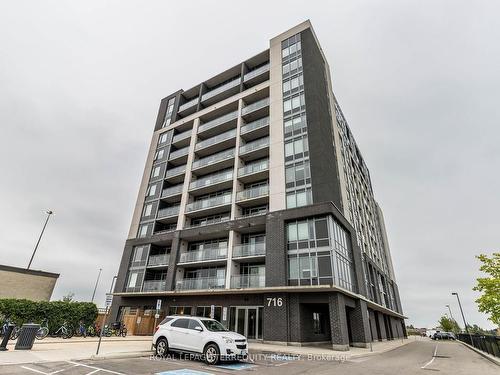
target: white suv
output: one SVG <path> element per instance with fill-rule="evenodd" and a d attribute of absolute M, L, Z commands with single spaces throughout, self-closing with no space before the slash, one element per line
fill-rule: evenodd
<path fill-rule="evenodd" d="M 207 364 L 216 364 L 222 359 L 244 359 L 248 356 L 247 341 L 245 337 L 237 333 L 226 330 L 224 326 L 218 321 L 209 318 L 180 315 L 181 316 L 168 316 L 157 326 L 153 339 L 156 355 L 160 356 L 164 356 L 170 351 L 202 354 L 204 359 Z"/>

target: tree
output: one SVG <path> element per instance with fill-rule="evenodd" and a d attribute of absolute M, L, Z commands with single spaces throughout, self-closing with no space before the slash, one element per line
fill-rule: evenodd
<path fill-rule="evenodd" d="M 440 318 L 439 322 L 438 322 L 440 327 L 446 332 L 452 332 L 456 333 L 460 332 L 460 328 L 455 320 L 452 319 L 445 315 Z"/>
<path fill-rule="evenodd" d="M 72 302 L 73 300 L 73 298 L 75 294 L 73 292 L 69 292 L 68 294 L 63 296 L 62 299 L 62 301 L 67 302 Z"/>
<path fill-rule="evenodd" d="M 482 263 L 480 270 L 489 276 L 485 277 L 477 278 L 477 285 L 472 289 L 481 292 L 481 296 L 476 301 L 480 311 L 489 315 L 489 320 L 500 327 L 500 252 L 496 252 L 490 257 L 484 254 L 479 255 L 477 257 Z"/>

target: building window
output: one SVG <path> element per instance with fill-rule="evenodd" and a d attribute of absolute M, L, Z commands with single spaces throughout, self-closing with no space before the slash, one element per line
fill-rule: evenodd
<path fill-rule="evenodd" d="M 152 178 L 155 178 L 159 176 L 160 174 L 160 169 L 162 169 L 158 166 L 154 168 L 152 172 Z"/>
<path fill-rule="evenodd" d="M 220 322 L 222 321 L 222 307 L 220 306 L 214 306 L 213 316 L 211 316 L 212 314 L 211 306 L 197 306 L 196 311 L 196 316 L 201 317 L 211 318 L 216 320 Z"/>
<path fill-rule="evenodd" d="M 299 207 L 307 205 L 312 204 L 312 193 L 310 188 L 306 188 L 308 189 L 303 189 L 287 193 L 286 196 L 286 202 L 287 208 L 292 208 Z"/>
<path fill-rule="evenodd" d="M 324 325 L 325 317 L 323 313 L 313 312 L 313 330 L 314 334 L 323 334 L 325 333 L 325 329 Z"/>
<path fill-rule="evenodd" d="M 148 234 L 149 225 L 147 224 L 143 225 L 142 224 L 139 228 L 139 232 L 138 234 L 140 238 L 143 238 L 147 236 Z"/>
<path fill-rule="evenodd" d="M 192 306 L 170 306 L 168 312 L 169 310 L 168 315 L 191 315 Z"/>
<path fill-rule="evenodd" d="M 154 160 L 156 161 L 159 160 L 163 159 L 165 152 L 165 150 L 163 149 L 161 149 L 156 152 Z"/>
<path fill-rule="evenodd" d="M 155 196 L 156 192 L 156 184 L 154 184 L 149 186 L 147 191 L 146 196 L 149 197 Z"/>
<path fill-rule="evenodd" d="M 152 206 L 154 205 L 150 204 L 147 204 L 144 208 L 143 213 L 143 217 L 147 217 L 151 215 L 152 211 Z"/>

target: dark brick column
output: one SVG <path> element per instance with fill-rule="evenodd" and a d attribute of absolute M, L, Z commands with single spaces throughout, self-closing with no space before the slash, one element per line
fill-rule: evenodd
<path fill-rule="evenodd" d="M 381 334 L 379 335 L 381 336 L 380 339 L 383 340 L 387 340 L 388 336 L 387 335 L 386 328 L 384 320 L 383 314 L 377 311 L 378 312 L 375 312 L 376 319 L 378 319 Z"/>
<path fill-rule="evenodd" d="M 290 342 L 302 342 L 302 329 L 303 323 L 301 314 L 300 310 L 299 295 L 295 293 L 296 294 L 289 294 L 289 326 Z"/>
<path fill-rule="evenodd" d="M 175 289 L 175 284 L 176 280 L 175 280 L 177 269 L 176 265 L 178 261 L 179 255 L 179 247 L 180 241 L 179 236 L 179 232 L 175 232 L 172 240 L 171 249 L 168 268 L 167 270 L 166 285 L 166 289 L 167 291 Z"/>
<path fill-rule="evenodd" d="M 370 330 L 368 317 L 368 313 L 366 301 L 362 300 L 356 300 L 356 306 L 351 314 L 352 324 L 352 337 L 353 341 L 352 345 L 356 347 L 367 347 L 370 340 Z"/>
<path fill-rule="evenodd" d="M 369 310 L 369 322 L 371 327 L 372 337 L 372 341 L 375 341 L 380 339 L 378 336 L 375 319 L 376 319 L 374 312 L 371 310 Z"/>
<path fill-rule="evenodd" d="M 274 212 L 267 215 L 266 220 L 266 281 L 266 287 L 287 285 L 287 258 L 285 240 L 285 226 L 284 219 L 281 212 Z"/>
<path fill-rule="evenodd" d="M 330 323 L 331 332 L 332 346 L 334 350 L 349 351 L 349 340 L 347 322 L 345 306 L 344 297 L 341 293 L 332 293 L 329 297 L 329 301 Z"/>
<path fill-rule="evenodd" d="M 264 294 L 263 338 L 264 341 L 278 342 L 284 344 L 289 341 L 288 334 L 289 325 L 288 318 L 290 308 L 288 294 L 281 293 Z M 279 303 L 281 297 L 281 307 Z M 272 298 L 269 302 L 268 298 Z"/>

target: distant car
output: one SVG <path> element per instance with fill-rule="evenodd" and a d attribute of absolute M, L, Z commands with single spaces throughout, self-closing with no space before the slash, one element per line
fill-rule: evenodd
<path fill-rule="evenodd" d="M 247 340 L 245 336 L 227 330 L 221 323 L 216 320 L 208 318 L 181 315 L 179 316 L 168 316 L 157 326 L 153 339 L 156 355 L 163 357 L 171 351 L 200 354 L 207 364 L 212 365 L 216 364 L 221 360 L 227 359 L 228 360 L 245 359 L 248 355 Z"/>
<path fill-rule="evenodd" d="M 456 340 L 456 338 L 454 334 L 450 332 L 436 332 L 432 337 L 433 340 Z"/>

